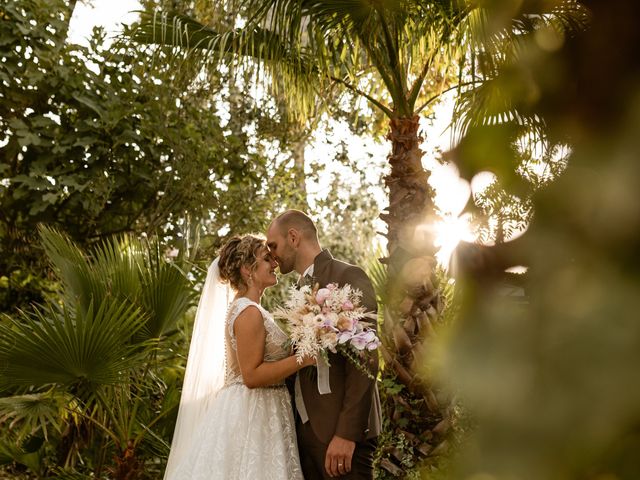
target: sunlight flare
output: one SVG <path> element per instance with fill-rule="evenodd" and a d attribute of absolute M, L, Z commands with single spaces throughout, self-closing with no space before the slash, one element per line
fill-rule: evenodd
<path fill-rule="evenodd" d="M 450 264 L 450 260 L 453 253 L 460 241 L 473 242 L 476 240 L 471 227 L 471 214 L 465 213 L 459 216 L 447 216 L 434 225 L 435 237 L 435 245 L 438 249 L 436 256 L 437 262 L 447 270 Z"/>

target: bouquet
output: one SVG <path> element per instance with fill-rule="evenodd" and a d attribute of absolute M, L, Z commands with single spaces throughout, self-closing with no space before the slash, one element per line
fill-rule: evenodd
<path fill-rule="evenodd" d="M 358 367 L 357 357 L 363 357 L 365 352 L 378 348 L 381 343 L 370 323 L 366 322 L 366 318 L 376 319 L 375 313 L 367 311 L 360 303 L 362 293 L 348 284 L 341 287 L 332 282 L 324 288 L 305 286 L 299 289 L 292 287 L 290 291 L 290 297 L 285 303 L 285 307 L 275 310 L 274 317 L 284 320 L 299 363 L 306 355 L 327 361 L 328 351 L 335 353 L 341 351 Z"/>

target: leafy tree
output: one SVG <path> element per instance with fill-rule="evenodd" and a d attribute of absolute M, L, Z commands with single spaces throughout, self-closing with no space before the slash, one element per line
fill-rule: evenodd
<path fill-rule="evenodd" d="M 283 174 L 283 160 L 276 159 L 263 148 L 255 148 L 252 136 L 244 128 L 255 110 L 237 92 L 228 105 L 231 119 L 224 127 L 216 113 L 215 94 L 222 89 L 223 77 L 210 76 L 199 82 L 174 80 L 175 66 L 159 61 L 150 70 L 139 48 L 125 43 L 105 44 L 104 32 L 96 32 L 88 48 L 66 43 L 68 2 L 29 0 L 25 2 L 6 2 L 2 8 L 0 64 L 0 122 L 1 140 L 0 227 L 1 244 L 0 295 L 3 311 L 41 299 L 41 291 L 52 288 L 43 273 L 46 264 L 35 240 L 36 225 L 40 222 L 61 226 L 76 240 L 86 245 L 117 232 L 158 233 L 178 247 L 183 240 L 185 231 L 207 218 L 206 231 L 215 233 L 211 243 L 219 242 L 218 230 L 254 222 L 246 227 L 258 231 L 266 211 L 289 196 L 291 176 Z M 263 179 L 279 175 L 281 182 L 269 183 Z"/>

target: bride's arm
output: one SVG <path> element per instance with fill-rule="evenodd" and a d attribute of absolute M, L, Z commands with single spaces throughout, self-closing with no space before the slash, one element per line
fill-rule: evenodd
<path fill-rule="evenodd" d="M 264 352 L 266 333 L 262 316 L 260 312 L 256 307 L 250 306 L 245 309 L 236 319 L 233 326 L 237 348 L 237 357 L 244 384 L 250 388 L 269 386 L 280 382 L 303 367 L 314 364 L 315 360 L 306 358 L 302 364 L 298 364 L 295 356 L 293 355 L 278 361 L 264 362 Z"/>

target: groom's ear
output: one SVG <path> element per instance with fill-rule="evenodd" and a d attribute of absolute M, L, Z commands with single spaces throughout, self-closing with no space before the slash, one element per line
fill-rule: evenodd
<path fill-rule="evenodd" d="M 300 240 L 300 233 L 294 228 L 290 228 L 287 233 L 287 239 L 289 244 L 293 247 L 298 247 Z"/>

